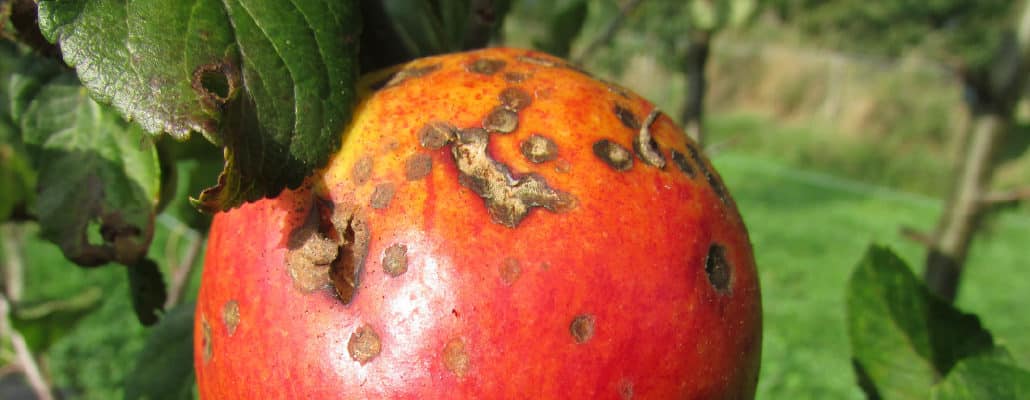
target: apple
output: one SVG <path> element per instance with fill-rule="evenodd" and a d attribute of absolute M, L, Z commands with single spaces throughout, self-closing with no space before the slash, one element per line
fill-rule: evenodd
<path fill-rule="evenodd" d="M 206 399 L 555 399 L 745 399 L 754 397 L 761 350 L 761 300 L 754 259 L 745 226 L 724 183 L 695 143 L 653 104 L 619 86 L 595 78 L 557 58 L 523 49 L 490 49 L 421 59 L 365 77 L 358 86 L 362 98 L 337 154 L 299 188 L 216 215 L 211 229 L 196 314 L 195 363 L 200 394 Z"/>

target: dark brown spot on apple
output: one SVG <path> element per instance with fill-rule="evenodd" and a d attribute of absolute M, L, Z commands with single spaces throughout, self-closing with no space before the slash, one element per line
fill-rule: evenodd
<path fill-rule="evenodd" d="M 616 84 L 606 80 L 601 80 L 606 86 L 608 91 L 616 94 L 626 99 L 630 99 L 628 91 L 624 88 Z"/>
<path fill-rule="evenodd" d="M 658 148 L 658 144 L 650 133 L 650 127 L 657 118 L 660 113 L 656 108 L 647 117 L 644 123 L 640 129 L 638 135 L 634 137 L 633 147 L 636 152 L 638 157 L 646 164 L 661 169 L 665 167 L 666 161 Z"/>
<path fill-rule="evenodd" d="M 440 149 L 450 142 L 454 137 L 457 130 L 454 126 L 446 122 L 435 121 L 427 124 L 420 129 L 418 135 L 420 143 L 423 147 L 432 150 Z"/>
<path fill-rule="evenodd" d="M 595 328 L 595 320 L 594 316 L 587 314 L 576 315 L 572 321 L 569 328 L 570 332 L 576 343 L 582 344 L 590 340 L 594 336 Z"/>
<path fill-rule="evenodd" d="M 468 65 L 466 69 L 470 72 L 485 75 L 492 75 L 504 68 L 505 64 L 504 60 L 488 59 L 477 59 Z"/>
<path fill-rule="evenodd" d="M 712 244 L 709 248 L 705 261 L 705 270 L 709 283 L 721 294 L 730 294 L 730 289 L 731 273 L 732 269 L 727 260 L 725 248 L 719 244 Z"/>
<path fill-rule="evenodd" d="M 361 365 L 364 365 L 379 355 L 381 351 L 382 347 L 381 339 L 372 327 L 366 324 L 356 329 L 351 335 L 348 342 L 347 347 L 350 357 Z"/>
<path fill-rule="evenodd" d="M 682 172 L 686 174 L 691 178 L 696 177 L 696 172 L 685 155 L 675 150 L 670 150 L 671 156 L 674 163 Z"/>
<path fill-rule="evenodd" d="M 499 269 L 501 280 L 505 285 L 510 286 L 518 280 L 522 272 L 519 261 L 513 258 L 506 258 L 501 264 Z"/>
<path fill-rule="evenodd" d="M 517 226 L 533 207 L 542 207 L 552 212 L 562 212 L 570 210 L 576 206 L 576 198 L 570 194 L 549 187 L 542 176 L 531 173 L 515 178 L 506 165 L 491 158 L 487 151 L 489 135 L 484 129 L 472 128 L 459 131 L 458 137 L 452 148 L 452 155 L 459 172 L 459 184 L 471 190 L 483 199 L 494 222 L 512 228 Z"/>
<path fill-rule="evenodd" d="M 320 210 L 316 207 L 311 207 L 307 217 L 303 224 L 292 231 L 287 239 L 287 247 L 286 264 L 288 274 L 296 288 L 304 293 L 309 293 L 325 287 L 329 284 L 329 266 L 338 255 L 338 244 L 329 237 L 321 226 Z"/>
<path fill-rule="evenodd" d="M 395 74 L 392 77 L 385 85 L 386 88 L 397 86 L 411 79 L 420 78 L 438 70 L 441 65 L 437 63 L 423 66 L 411 67 L 407 67 L 399 71 Z"/>
<path fill-rule="evenodd" d="M 510 133 L 517 129 L 518 123 L 518 116 L 516 112 L 503 107 L 497 107 L 490 112 L 484 119 L 482 122 L 482 127 L 489 131 L 500 133 Z"/>
<path fill-rule="evenodd" d="M 406 179 L 410 181 L 425 178 L 431 172 L 432 164 L 432 159 L 430 155 L 423 153 L 417 153 L 408 158 L 405 163 L 405 173 Z"/>
<path fill-rule="evenodd" d="M 724 204 L 729 205 L 730 203 L 726 190 L 722 183 L 715 174 L 708 166 L 697 148 L 692 143 L 688 143 L 687 147 L 691 157 L 705 178 L 711 188 Z"/>
<path fill-rule="evenodd" d="M 373 165 L 373 159 L 370 155 L 366 155 L 359 158 L 355 163 L 351 171 L 351 176 L 355 186 L 359 186 L 365 183 L 371 177 Z"/>
<path fill-rule="evenodd" d="M 503 76 L 504 80 L 509 83 L 520 83 L 524 81 L 528 78 L 527 74 L 519 72 L 506 72 Z"/>
<path fill-rule="evenodd" d="M 563 64 L 554 59 L 541 56 L 529 55 L 520 55 L 515 57 L 518 61 L 530 64 L 547 67 L 557 67 Z"/>
<path fill-rule="evenodd" d="M 200 96 L 203 103 L 209 107 L 221 107 L 234 98 L 239 86 L 239 71 L 233 63 L 226 61 L 200 65 L 195 68 L 192 75 L 191 86 L 194 92 Z"/>
<path fill-rule="evenodd" d="M 541 163 L 551 161 L 558 157 L 558 148 L 554 141 L 540 134 L 532 134 L 525 140 L 520 143 L 520 150 L 524 157 L 534 163 Z"/>
<path fill-rule="evenodd" d="M 622 172 L 627 171 L 632 168 L 633 162 L 632 154 L 624 147 L 607 139 L 603 139 L 594 143 L 592 148 L 595 155 L 599 158 L 606 164 L 614 170 Z"/>
<path fill-rule="evenodd" d="M 388 275 L 392 277 L 397 277 L 405 273 L 408 269 L 407 248 L 404 244 L 393 244 L 384 251 L 382 262 L 383 271 Z"/>
<path fill-rule="evenodd" d="M 329 267 L 329 278 L 339 299 L 345 304 L 349 304 L 353 299 L 356 293 L 364 267 L 369 248 L 370 230 L 364 217 L 354 207 L 337 205 L 332 214 L 331 222 L 339 241 L 338 254 Z"/>
<path fill-rule="evenodd" d="M 389 206 L 395 194 L 395 184 L 388 182 L 382 183 L 376 186 L 370 199 L 370 204 L 373 209 L 383 209 Z"/>
<path fill-rule="evenodd" d="M 629 110 L 621 105 L 616 104 L 613 109 L 616 116 L 623 125 L 635 131 L 639 131 L 641 126 L 638 117 Z"/>
<path fill-rule="evenodd" d="M 532 101 L 532 97 L 529 93 L 522 89 L 513 87 L 510 87 L 503 90 L 499 95 L 499 99 L 504 107 L 513 111 L 517 112 L 527 107 Z"/>
<path fill-rule="evenodd" d="M 461 338 L 453 338 L 446 343 L 442 352 L 444 365 L 447 370 L 455 374 L 459 378 L 463 378 L 469 372 L 470 366 L 470 359 L 467 351 L 465 341 Z"/>
<path fill-rule="evenodd" d="M 235 300 L 229 300 L 223 305 L 222 316 L 229 336 L 233 336 L 240 321 L 240 312 L 239 303 Z"/>
<path fill-rule="evenodd" d="M 201 319 L 202 343 L 201 343 L 204 363 L 209 362 L 213 355 L 212 342 L 212 335 L 211 328 L 205 317 L 202 314 Z"/>

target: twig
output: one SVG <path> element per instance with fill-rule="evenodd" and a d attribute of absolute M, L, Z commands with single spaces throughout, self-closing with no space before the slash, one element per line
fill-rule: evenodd
<path fill-rule="evenodd" d="M 2 250 L 5 257 L 4 263 L 0 268 L 2 268 L 4 285 L 3 292 L 11 301 L 16 302 L 21 299 L 23 287 L 23 277 L 24 265 L 21 254 L 22 248 L 22 233 L 20 227 L 12 223 L 0 224 L 0 234 L 2 242 Z"/>
<path fill-rule="evenodd" d="M 169 287 L 168 297 L 165 304 L 165 309 L 168 310 L 179 303 L 182 298 L 190 277 L 192 273 L 195 262 L 203 243 L 204 242 L 194 235 L 189 239 L 189 244 L 184 257 L 174 268 L 172 272 L 172 280 Z"/>
<path fill-rule="evenodd" d="M 1030 200 L 1030 187 L 1025 187 L 1002 192 L 990 192 L 980 197 L 980 202 L 985 206 L 990 206 L 1002 203 L 1012 203 Z"/>
<path fill-rule="evenodd" d="M 53 400 L 54 398 L 49 386 L 42 373 L 23 336 L 10 326 L 8 318 L 10 310 L 10 305 L 6 297 L 0 293 L 0 337 L 4 336 L 9 337 L 16 355 L 17 362 L 25 375 L 29 385 L 35 393 L 38 399 L 43 400 Z"/>
<path fill-rule="evenodd" d="M 936 246 L 934 239 L 931 235 L 928 234 L 911 227 L 904 226 L 900 228 L 900 234 L 904 237 L 908 239 L 916 242 L 928 248 L 932 248 Z"/>
<path fill-rule="evenodd" d="M 643 0 L 630 0 L 622 7 L 617 15 L 612 19 L 599 36 L 589 43 L 573 60 L 575 64 L 583 65 L 593 54 L 596 50 L 610 42 L 616 33 L 622 26 L 630 13 L 631 13 L 641 4 Z"/>

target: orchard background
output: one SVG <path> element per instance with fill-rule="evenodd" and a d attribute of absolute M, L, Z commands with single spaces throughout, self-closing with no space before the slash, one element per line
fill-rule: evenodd
<path fill-rule="evenodd" d="M 106 0 L 1 0 L 0 5 L 0 237 L 0 399 L 193 398 L 191 314 L 211 212 L 275 193 L 316 169 L 340 142 L 336 135 L 350 118 L 353 80 L 360 74 L 420 56 L 487 46 L 531 47 L 568 58 L 600 77 L 615 81 L 649 98 L 703 144 L 735 198 L 749 228 L 762 280 L 765 327 L 758 398 L 1004 399 L 1030 397 L 1030 313 L 1019 312 L 1030 298 L 1025 245 L 1030 237 L 1030 103 L 1026 99 L 1030 41 L 1030 1 L 619 0 L 292 1 L 256 0 L 178 2 Z"/>

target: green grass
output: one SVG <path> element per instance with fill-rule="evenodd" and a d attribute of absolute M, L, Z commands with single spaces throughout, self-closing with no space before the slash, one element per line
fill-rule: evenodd
<path fill-rule="evenodd" d="M 726 152 L 716 156 L 714 161 L 735 197 L 749 229 L 761 275 L 765 321 L 762 374 L 759 384 L 759 397 L 765 399 L 808 398 L 863 398 L 853 380 L 845 324 L 844 290 L 851 272 L 868 245 L 874 242 L 890 245 L 919 272 L 925 251 L 919 246 L 900 237 L 898 230 L 903 225 L 921 228 L 933 227 L 941 204 L 927 197 L 907 194 L 817 173 L 799 171 L 774 162 L 739 153 Z M 1030 326 L 1030 314 L 1016 313 L 1029 298 L 1030 280 L 1023 279 L 1026 263 L 1021 249 L 1030 233 L 1030 218 L 1022 214 L 1001 215 L 979 239 L 972 250 L 958 304 L 965 311 L 978 313 L 999 342 L 1005 344 L 1024 365 L 1030 365 L 1030 339 L 1025 333 Z"/>

